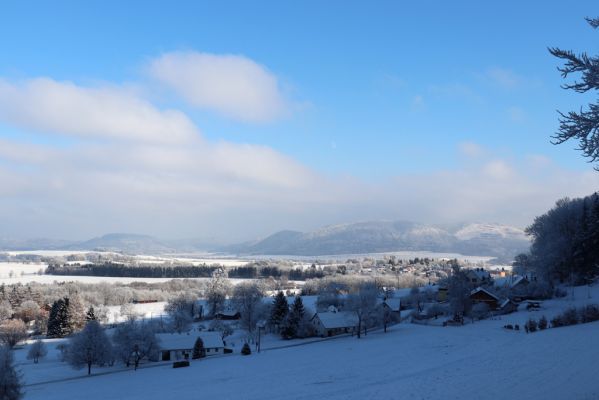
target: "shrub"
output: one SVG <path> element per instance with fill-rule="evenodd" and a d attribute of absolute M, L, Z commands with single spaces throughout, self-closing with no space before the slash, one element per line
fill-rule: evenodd
<path fill-rule="evenodd" d="M 531 319 L 528 320 L 526 324 L 527 331 L 531 332 L 532 333 L 536 331 L 538 326 L 537 321 L 531 318 Z"/>
<path fill-rule="evenodd" d="M 579 321 L 578 310 L 577 312 L 576 308 L 573 307 L 568 309 L 561 315 L 562 322 L 566 325 L 574 325 L 578 323 Z"/>
<path fill-rule="evenodd" d="M 554 292 L 554 296 L 558 298 L 562 298 L 567 296 L 567 292 L 564 289 L 557 287 Z"/>
<path fill-rule="evenodd" d="M 515 324 L 514 329 L 514 330 L 519 331 L 520 329 L 520 328 L 519 324 Z"/>
<path fill-rule="evenodd" d="M 244 355 L 250 355 L 251 353 L 251 349 L 248 343 L 245 343 L 242 348 L 241 350 L 241 354 Z"/>
<path fill-rule="evenodd" d="M 513 325 L 509 324 L 508 324 L 503 327 L 506 329 L 512 330 L 514 329 Z"/>
<path fill-rule="evenodd" d="M 599 320 L 599 305 L 595 304 L 591 304 L 581 308 L 579 312 L 580 315 L 580 319 L 582 323 L 594 322 Z"/>
<path fill-rule="evenodd" d="M 539 330 L 545 330 L 548 326 L 548 322 L 545 316 L 544 315 L 539 319 L 538 326 Z"/>

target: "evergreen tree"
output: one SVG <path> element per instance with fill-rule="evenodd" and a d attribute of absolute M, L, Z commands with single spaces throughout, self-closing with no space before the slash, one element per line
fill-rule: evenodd
<path fill-rule="evenodd" d="M 305 310 L 302 299 L 300 296 L 296 296 L 293 303 L 292 310 L 294 314 L 294 316 L 298 318 L 298 319 L 302 319 L 304 317 L 305 311 Z"/>
<path fill-rule="evenodd" d="M 93 320 L 93 321 L 97 320 L 93 306 L 90 306 L 86 314 L 85 319 L 88 322 Z"/>
<path fill-rule="evenodd" d="M 289 305 L 285 296 L 283 292 L 280 290 L 274 298 L 273 302 L 273 306 L 271 310 L 270 323 L 276 330 L 279 330 L 286 317 L 289 312 Z"/>
<path fill-rule="evenodd" d="M 251 349 L 248 343 L 245 343 L 242 348 L 241 350 L 241 354 L 244 355 L 250 355 L 251 353 Z"/>
<path fill-rule="evenodd" d="M 67 298 L 56 300 L 53 304 L 49 315 L 47 329 L 47 336 L 51 338 L 58 338 L 66 336 L 72 333 L 73 329 L 69 312 L 69 299 Z"/>
<path fill-rule="evenodd" d="M 288 314 L 283 326 L 281 333 L 282 337 L 286 339 L 290 339 L 298 336 L 298 332 L 305 313 L 305 309 L 303 305 L 303 302 L 300 296 L 296 296 L 290 312 Z"/>
<path fill-rule="evenodd" d="M 206 357 L 206 353 L 203 341 L 199 336 L 195 342 L 192 355 L 192 359 L 197 359 Z"/>
<path fill-rule="evenodd" d="M 586 109 L 580 108 L 579 112 L 571 111 L 565 114 L 560 111 L 560 127 L 558 131 L 553 137 L 553 144 L 560 144 L 572 139 L 579 141 L 578 148 L 590 162 L 599 162 L 599 102 L 589 103 Z M 572 90 L 578 93 L 584 93 L 596 91 L 599 87 L 599 56 L 589 57 L 585 52 L 578 55 L 571 51 L 557 48 L 549 48 L 550 54 L 565 61 L 564 66 L 559 69 L 563 78 L 567 78 L 571 74 L 581 74 L 579 81 L 563 85 L 563 89 Z M 599 18 L 586 20 L 594 28 L 599 27 Z M 599 170 L 599 165 L 595 168 Z"/>

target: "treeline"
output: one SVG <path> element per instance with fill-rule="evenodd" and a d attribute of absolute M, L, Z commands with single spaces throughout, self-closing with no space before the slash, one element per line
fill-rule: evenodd
<path fill-rule="evenodd" d="M 46 274 L 57 275 L 91 276 L 112 277 L 152 278 L 193 278 L 210 277 L 220 267 L 203 265 L 199 266 L 188 265 L 184 266 L 170 266 L 156 265 L 132 266 L 107 262 L 102 264 L 90 264 L 81 266 L 57 265 L 51 265 L 47 267 Z"/>
<path fill-rule="evenodd" d="M 305 270 L 299 268 L 283 270 L 275 266 L 270 266 L 259 268 L 252 266 L 244 266 L 240 267 L 236 267 L 228 271 L 228 277 L 233 278 L 252 279 L 273 277 L 276 278 L 286 277 L 290 280 L 304 281 L 308 279 L 322 278 L 327 275 L 324 271 L 318 269 L 312 268 Z"/>
<path fill-rule="evenodd" d="M 584 283 L 599 274 L 599 194 L 595 193 L 587 197 L 572 199 L 566 198 L 559 200 L 551 210 L 535 219 L 532 225 L 526 229 L 527 234 L 531 236 L 532 242 L 530 253 L 517 256 L 514 265 L 523 273 L 532 272 L 548 280 L 571 281 L 575 283 Z"/>

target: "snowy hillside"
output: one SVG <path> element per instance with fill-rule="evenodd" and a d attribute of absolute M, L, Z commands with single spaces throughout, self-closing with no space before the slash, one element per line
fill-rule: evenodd
<path fill-rule="evenodd" d="M 518 253 L 527 250 L 529 242 L 522 230 L 504 225 L 490 224 L 473 224 L 463 227 L 455 233 L 436 226 L 420 224 L 404 221 L 373 221 L 329 226 L 310 232 L 283 231 L 274 234 L 261 241 L 226 247 L 224 250 L 240 254 L 304 255 L 308 256 L 369 253 L 397 251 L 427 251 L 460 253 L 466 255 L 494 256 L 509 260 Z"/>
<path fill-rule="evenodd" d="M 246 357 L 239 355 L 237 345 L 235 354 L 193 361 L 189 368 L 173 369 L 170 363 L 151 363 L 136 372 L 119 367 L 97 369 L 94 376 L 86 377 L 84 371 L 72 370 L 58 360 L 55 351 L 37 365 L 25 360 L 26 350 L 17 350 L 17 358 L 27 384 L 26 400 L 42 399 L 47 400 L 84 398 L 88 400 L 128 399 L 132 400 L 192 398 L 253 399 L 409 399 L 572 399 L 589 400 L 599 398 L 599 386 L 593 366 L 599 358 L 599 322 L 547 330 L 531 334 L 503 329 L 504 324 L 522 324 L 530 317 L 551 316 L 572 305 L 580 305 L 599 300 L 599 287 L 576 289 L 575 300 L 564 298 L 545 302 L 540 311 L 522 311 L 495 319 L 478 322 L 460 327 L 446 327 L 415 325 L 407 323 L 396 325 L 386 334 L 379 331 L 371 333 L 359 340 L 349 336 L 308 343 L 289 342 L 270 337 L 265 342 L 266 351 Z"/>

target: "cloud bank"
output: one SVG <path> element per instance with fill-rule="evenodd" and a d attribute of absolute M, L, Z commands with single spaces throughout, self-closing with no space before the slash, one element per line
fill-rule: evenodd
<path fill-rule="evenodd" d="M 140 232 L 167 238 L 193 237 L 216 242 L 233 242 L 266 235 L 280 229 L 308 230 L 327 224 L 374 219 L 406 219 L 430 223 L 457 223 L 467 221 L 499 222 L 525 226 L 562 196 L 585 196 L 599 186 L 599 173 L 564 170 L 542 155 L 530 155 L 521 159 L 507 158 L 474 142 L 456 143 L 455 153 L 460 162 L 454 167 L 421 174 L 398 174 L 375 181 L 321 173 L 268 146 L 205 139 L 197 122 L 180 109 L 159 107 L 144 90 L 131 90 L 132 86 L 113 84 L 84 85 L 41 77 L 18 81 L 0 79 L 0 123 L 23 134 L 0 137 L 0 236 L 83 238 L 110 232 Z M 221 56 L 198 53 L 168 53 L 150 62 L 152 74 L 192 104 L 250 123 L 271 121 L 285 113 L 287 105 L 274 75 L 256 62 L 240 56 Z"/>

